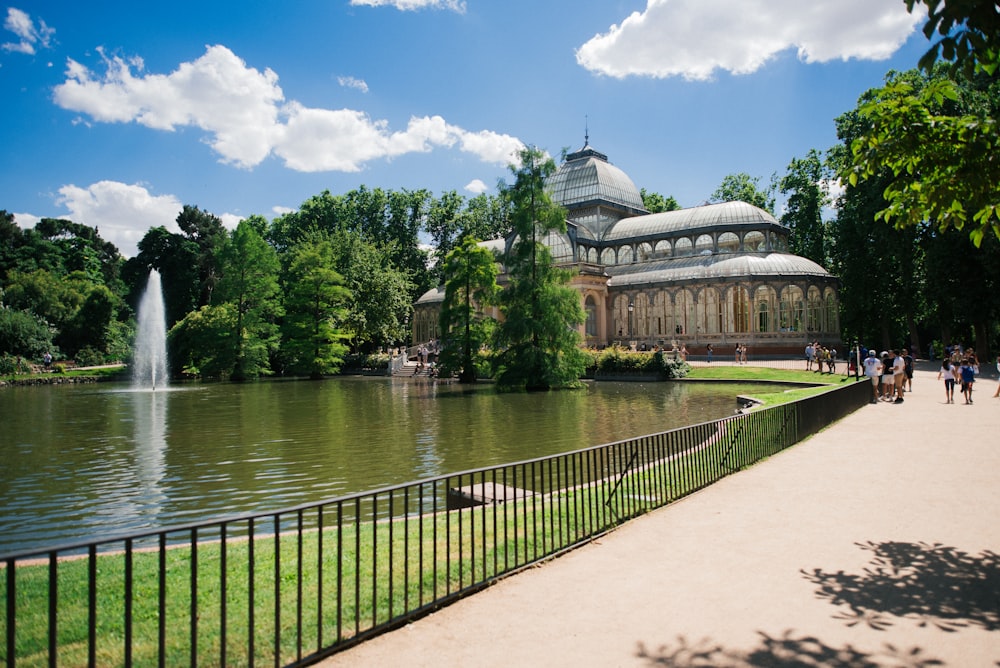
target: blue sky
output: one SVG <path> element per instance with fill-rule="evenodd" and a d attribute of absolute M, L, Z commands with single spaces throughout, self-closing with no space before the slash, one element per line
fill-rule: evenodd
<path fill-rule="evenodd" d="M 326 189 L 337 195 L 360 186 L 494 194 L 512 151 L 528 143 L 558 157 L 562 149 L 579 149 L 589 126 L 590 143 L 647 190 L 673 196 L 685 207 L 705 202 L 727 174 L 746 171 L 766 183 L 772 173 L 784 174 L 790 159 L 835 145 L 834 117 L 854 108 L 861 92 L 881 84 L 886 71 L 911 69 L 928 45 L 919 30 L 926 13 L 907 14 L 903 0 L 607 0 L 297 0 L 293 2 L 18 2 L 4 7 L 0 42 L 0 204 L 25 228 L 43 217 L 61 217 L 94 226 L 128 257 L 151 225 L 176 230 L 174 219 L 184 203 L 220 215 L 229 228 L 251 213 L 273 218 Z"/>

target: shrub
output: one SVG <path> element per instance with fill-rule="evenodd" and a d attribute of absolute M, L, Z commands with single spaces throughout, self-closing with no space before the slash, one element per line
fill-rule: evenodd
<path fill-rule="evenodd" d="M 23 357 L 5 353 L 0 356 L 0 375 L 9 375 L 26 374 L 31 372 L 31 367 L 27 360 Z"/>

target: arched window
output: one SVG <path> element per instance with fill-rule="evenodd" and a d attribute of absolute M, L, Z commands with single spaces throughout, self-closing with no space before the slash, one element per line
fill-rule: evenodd
<path fill-rule="evenodd" d="M 644 262 L 648 261 L 653 259 L 653 249 L 651 243 L 643 243 L 639 245 L 639 261 Z"/>
<path fill-rule="evenodd" d="M 586 314 L 585 329 L 585 333 L 587 337 L 597 337 L 597 308 L 593 296 L 588 295 L 585 300 L 585 304 L 584 305 Z"/>
<path fill-rule="evenodd" d="M 615 258 L 615 254 L 614 249 L 610 248 L 605 248 L 601 253 L 600 259 L 600 263 L 604 265 L 613 265 L 617 264 Z"/>
<path fill-rule="evenodd" d="M 757 305 L 757 331 L 763 333 L 772 332 L 776 331 L 776 324 L 778 321 L 778 299 L 777 294 L 774 289 L 768 286 L 760 286 L 755 293 L 754 300 Z"/>
<path fill-rule="evenodd" d="M 674 252 L 677 257 L 693 255 L 693 246 L 690 238 L 683 237 L 678 239 L 677 239 L 674 245 Z"/>
<path fill-rule="evenodd" d="M 743 286 L 736 286 L 731 290 L 732 300 L 731 306 L 732 312 L 732 332 L 741 333 L 745 333 L 750 331 L 750 322 L 751 318 L 749 293 Z"/>
<path fill-rule="evenodd" d="M 694 250 L 696 255 L 710 254 L 714 252 L 714 244 L 712 236 L 707 234 L 702 234 L 697 239 Z"/>
<path fill-rule="evenodd" d="M 746 252 L 758 252 L 767 251 L 766 238 L 763 232 L 759 231 L 750 231 L 744 236 L 743 247 Z"/>
<path fill-rule="evenodd" d="M 736 253 L 739 249 L 739 238 L 735 233 L 729 232 L 720 233 L 718 240 L 718 253 Z"/>

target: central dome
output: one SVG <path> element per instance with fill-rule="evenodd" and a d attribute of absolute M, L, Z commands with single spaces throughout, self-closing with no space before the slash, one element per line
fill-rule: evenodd
<path fill-rule="evenodd" d="M 547 181 L 546 185 L 554 202 L 570 210 L 570 218 L 573 218 L 572 210 L 600 204 L 621 207 L 629 216 L 646 213 L 640 193 L 633 182 L 622 170 L 608 162 L 607 157 L 586 144 L 581 150 L 568 154 L 565 161 Z"/>

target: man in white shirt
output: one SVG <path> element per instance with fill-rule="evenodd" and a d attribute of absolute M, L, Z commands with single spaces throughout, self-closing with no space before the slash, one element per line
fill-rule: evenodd
<path fill-rule="evenodd" d="M 878 389 L 879 379 L 882 369 L 882 365 L 874 350 L 869 350 L 868 357 L 863 361 L 864 371 L 865 375 L 870 378 L 873 395 L 870 403 L 878 403 Z"/>

